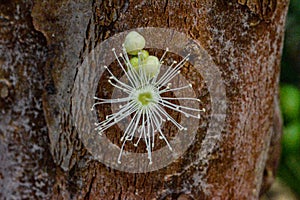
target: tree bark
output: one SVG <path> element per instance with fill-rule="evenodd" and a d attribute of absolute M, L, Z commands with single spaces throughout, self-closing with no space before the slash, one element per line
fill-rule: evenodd
<path fill-rule="evenodd" d="M 1 92 L 0 147 L 0 184 L 1 188 L 0 195 L 3 199 L 232 199 L 258 199 L 260 194 L 267 190 L 274 178 L 280 152 L 281 121 L 278 103 L 278 88 L 280 68 L 280 62 L 288 0 L 225 1 L 140 1 L 116 0 L 94 1 L 65 1 L 27 1 L 15 0 L 2 2 L 0 6 L 0 88 Z M 187 35 L 203 47 L 219 70 L 225 87 L 227 108 L 224 128 L 220 133 L 222 137 L 217 141 L 217 147 L 207 155 L 207 162 L 201 162 L 197 156 L 202 146 L 203 137 L 208 125 L 200 128 L 195 141 L 182 157 L 168 166 L 156 171 L 144 173 L 131 173 L 119 171 L 108 167 L 95 159 L 80 137 L 73 120 L 72 111 L 72 103 L 83 99 L 75 99 L 72 92 L 78 72 L 78 66 L 94 47 L 115 34 L 138 27 L 158 27 L 174 29 Z M 207 97 L 202 104 L 210 106 L 210 101 Z M 207 115 L 203 123 L 209 123 Z"/>

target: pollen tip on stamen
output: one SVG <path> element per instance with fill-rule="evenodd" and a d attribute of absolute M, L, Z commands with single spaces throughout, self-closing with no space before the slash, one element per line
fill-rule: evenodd
<path fill-rule="evenodd" d="M 204 108 L 201 110 L 204 112 L 206 112 L 206 109 Z"/>
<path fill-rule="evenodd" d="M 153 162 L 151 161 L 150 160 L 149 165 L 152 165 Z"/>
<path fill-rule="evenodd" d="M 166 47 L 166 51 L 169 51 L 169 49 L 170 48 Z"/>
<path fill-rule="evenodd" d="M 190 82 L 189 87 L 192 88 L 192 84 Z"/>
<path fill-rule="evenodd" d="M 115 48 L 112 48 L 112 51 L 115 51 Z"/>
<path fill-rule="evenodd" d="M 178 63 L 176 62 L 178 61 L 173 61 L 174 64 Z"/>
<path fill-rule="evenodd" d="M 177 74 L 180 74 L 181 73 L 180 69 L 178 72 L 177 70 Z"/>
<path fill-rule="evenodd" d="M 200 119 L 200 114 L 199 115 L 198 113 L 197 118 Z"/>
<path fill-rule="evenodd" d="M 118 160 L 118 162 L 117 160 L 118 164 L 121 164 L 121 161 Z"/>
<path fill-rule="evenodd" d="M 185 127 L 182 129 L 185 131 L 188 129 Z"/>
<path fill-rule="evenodd" d="M 136 143 L 133 145 L 136 147 L 139 145 Z"/>
<path fill-rule="evenodd" d="M 94 111 L 94 108 L 89 109 L 92 111 Z"/>
<path fill-rule="evenodd" d="M 108 68 L 106 65 L 102 66 L 106 69 Z"/>

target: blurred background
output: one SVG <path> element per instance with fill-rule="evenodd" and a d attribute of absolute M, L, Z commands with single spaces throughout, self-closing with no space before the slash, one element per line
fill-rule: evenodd
<path fill-rule="evenodd" d="M 280 165 L 277 174 L 276 182 L 268 193 L 265 199 L 296 200 L 300 199 L 300 0 L 290 0 L 290 3 L 287 21 L 281 69 L 281 82 L 280 87 L 281 109 L 284 122 L 282 142 L 282 151 Z"/>

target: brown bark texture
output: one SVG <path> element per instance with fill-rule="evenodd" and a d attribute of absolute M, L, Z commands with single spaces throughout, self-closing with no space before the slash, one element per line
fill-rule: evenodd
<path fill-rule="evenodd" d="M 0 6 L 0 160 L 0 199 L 257 199 L 272 183 L 278 162 L 280 151 L 281 119 L 278 104 L 278 89 L 282 44 L 288 0 L 259 0 L 237 1 L 191 0 L 187 1 L 159 0 L 154 1 L 130 0 L 72 0 L 38 0 L 34 1 L 2 0 Z M 226 92 L 226 112 L 225 125 L 213 151 L 208 153 L 206 162 L 202 161 L 198 156 L 208 124 L 209 112 L 205 113 L 195 140 L 183 156 L 166 167 L 155 171 L 144 173 L 129 173 L 110 168 L 95 159 L 82 141 L 75 126 L 72 115 L 73 103 L 83 99 L 74 99 L 72 93 L 78 71 L 78 64 L 82 63 L 86 55 L 98 44 L 120 32 L 141 27 L 154 27 L 169 28 L 185 34 L 197 42 L 204 48 L 220 71 Z M 207 87 L 186 71 L 188 77 L 196 81 L 193 87 Z M 202 105 L 210 105 L 209 94 L 204 94 Z"/>

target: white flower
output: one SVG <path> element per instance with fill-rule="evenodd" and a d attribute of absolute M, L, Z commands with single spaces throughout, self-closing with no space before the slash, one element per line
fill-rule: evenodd
<path fill-rule="evenodd" d="M 162 76 L 158 77 L 162 61 L 168 50 L 168 48 L 160 60 L 152 58 L 156 62 L 154 62 L 153 70 L 151 70 L 151 61 L 145 68 L 141 61 L 141 50 L 138 54 L 138 61 L 139 65 L 138 69 L 132 66 L 125 47 L 123 46 L 123 53 L 120 54 L 121 59 L 117 56 L 115 49 L 112 49 L 120 67 L 128 80 L 128 83 L 120 81 L 110 70 L 106 65 L 105 68 L 110 74 L 110 80 L 108 80 L 110 84 L 126 93 L 126 97 L 114 99 L 102 99 L 97 97 L 93 97 L 100 102 L 93 103 L 92 111 L 96 105 L 103 104 L 125 103 L 117 112 L 107 116 L 105 120 L 99 123 L 96 123 L 96 129 L 101 134 L 106 130 L 119 122 L 128 116 L 132 117 L 121 138 L 122 144 L 118 159 L 118 163 L 121 163 L 121 158 L 124 147 L 127 141 L 133 141 L 134 136 L 138 138 L 134 145 L 137 146 L 142 138 L 145 142 L 148 155 L 149 163 L 152 164 L 152 159 L 151 152 L 154 147 L 155 133 L 159 134 L 160 139 L 163 139 L 168 146 L 170 150 L 173 150 L 161 129 L 163 122 L 167 120 L 172 122 L 180 131 L 188 129 L 180 124 L 168 114 L 164 108 L 168 108 L 184 114 L 185 117 L 200 118 L 200 112 L 206 110 L 202 108 L 202 110 L 174 104 L 168 100 L 184 100 L 200 102 L 200 99 L 184 97 L 179 98 L 163 97 L 161 95 L 166 92 L 182 90 L 193 86 L 191 84 L 178 88 L 171 88 L 171 84 L 169 82 L 180 73 L 180 70 L 188 59 L 189 54 L 178 63 L 174 62 Z M 199 113 L 196 116 L 188 112 L 190 111 Z M 125 66 L 121 64 L 125 62 Z"/>

